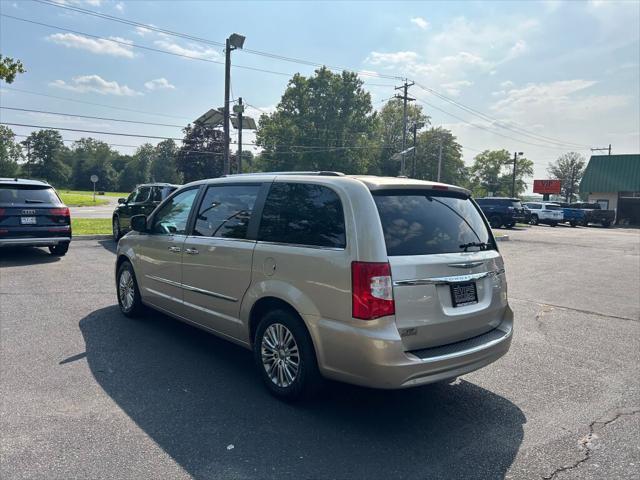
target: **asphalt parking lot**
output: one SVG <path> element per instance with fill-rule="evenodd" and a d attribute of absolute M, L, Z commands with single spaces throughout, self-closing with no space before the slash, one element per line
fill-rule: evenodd
<path fill-rule="evenodd" d="M 402 391 L 378 391 L 332 383 L 314 402 L 290 405 L 274 400 L 261 385 L 248 351 L 156 313 L 136 322 L 125 318 L 117 310 L 113 277 L 114 246 L 111 241 L 74 241 L 67 256 L 59 260 L 38 249 L 0 251 L 1 479 L 138 478 L 284 478 L 387 479 L 392 478 L 637 479 L 640 463 L 640 230 L 550 227 L 540 226 L 508 232 L 512 240 L 499 244 L 507 264 L 510 300 L 516 315 L 516 331 L 511 351 L 497 363 L 449 384 Z"/>

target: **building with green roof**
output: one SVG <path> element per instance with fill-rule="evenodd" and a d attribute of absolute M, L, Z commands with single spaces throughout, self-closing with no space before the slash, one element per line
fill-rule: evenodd
<path fill-rule="evenodd" d="M 591 157 L 580 183 L 581 196 L 586 196 L 591 203 L 599 203 L 603 209 L 616 210 L 616 224 L 640 224 L 640 154 L 625 154 L 623 155 L 596 155 Z"/>

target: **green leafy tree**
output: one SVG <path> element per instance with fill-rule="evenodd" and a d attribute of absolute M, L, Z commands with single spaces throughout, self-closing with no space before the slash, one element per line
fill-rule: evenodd
<path fill-rule="evenodd" d="M 363 89 L 363 83 L 355 73 L 345 71 L 337 75 L 324 67 L 317 70 L 313 76 L 307 77 L 297 74 L 291 79 L 274 113 L 261 115 L 257 135 L 257 143 L 264 149 L 261 153 L 261 165 L 268 170 L 337 170 L 349 173 L 364 173 L 375 156 L 376 115 L 372 107 L 370 94 Z"/>
<path fill-rule="evenodd" d="M 414 157 L 412 153 L 407 156 L 407 164 L 410 175 L 420 179 L 435 181 L 438 179 L 438 164 L 440 157 L 441 170 L 440 181 L 444 183 L 466 186 L 467 182 L 468 172 L 462 157 L 462 148 L 451 131 L 441 128 L 432 128 L 419 134 L 417 140 L 417 146 Z M 415 175 L 413 175 L 413 165 L 415 157 Z"/>
<path fill-rule="evenodd" d="M 566 203 L 574 200 L 579 190 L 579 185 L 585 169 L 586 160 L 581 154 L 574 152 L 569 152 L 562 155 L 552 164 L 548 167 L 547 171 L 553 179 L 557 179 L 561 181 L 561 193 L 565 198 Z"/>
<path fill-rule="evenodd" d="M 72 168 L 71 183 L 74 188 L 85 190 L 92 188 L 92 184 L 90 180 L 91 175 L 97 175 L 99 179 L 95 187 L 100 190 L 115 190 L 117 187 L 117 174 L 111 163 L 120 155 L 105 142 L 92 138 L 83 138 L 73 143 L 71 150 L 71 159 Z"/>
<path fill-rule="evenodd" d="M 402 150 L 402 142 L 404 122 L 404 114 L 403 101 L 395 98 L 385 104 L 378 115 L 376 129 L 376 134 L 380 147 L 376 150 L 375 161 L 369 165 L 368 173 L 379 175 L 396 176 L 400 174 L 401 161 L 391 157 Z M 429 125 L 429 117 L 423 113 L 421 105 L 409 104 L 407 108 L 407 124 L 406 149 L 413 145 L 413 133 L 412 126 L 415 122 L 424 126 Z M 410 176 L 412 172 L 413 153 L 405 155 L 407 169 L 406 174 Z"/>
<path fill-rule="evenodd" d="M 61 158 L 64 154 L 66 149 L 59 132 L 55 130 L 41 130 L 31 133 L 23 143 L 27 148 L 28 152 L 26 168 L 28 175 L 34 178 L 43 179 L 57 186 L 66 186 L 71 173 L 69 167 L 63 162 Z"/>
<path fill-rule="evenodd" d="M 176 158 L 178 149 L 174 141 L 170 139 L 167 139 L 156 145 L 152 162 L 150 166 L 150 177 L 152 181 L 172 183 L 179 183 L 180 179 L 176 165 Z"/>
<path fill-rule="evenodd" d="M 5 81 L 6 83 L 10 84 L 14 81 L 17 74 L 21 74 L 26 72 L 23 65 L 20 60 L 15 60 L 9 57 L 3 57 L 0 53 L 0 79 Z"/>
<path fill-rule="evenodd" d="M 486 150 L 475 157 L 474 162 L 470 169 L 471 179 L 471 187 L 475 196 L 480 197 L 489 195 L 498 196 L 511 196 L 513 157 L 511 153 L 504 149 L 502 150 Z M 533 175 L 533 162 L 525 158 L 519 157 L 517 161 L 515 193 L 516 197 L 521 194 L 526 190 L 527 184 L 525 180 Z"/>
<path fill-rule="evenodd" d="M 0 125 L 0 177 L 14 177 L 18 175 L 19 169 L 19 162 L 22 158 L 22 152 L 20 144 L 15 141 L 15 133 L 8 127 Z"/>
<path fill-rule="evenodd" d="M 176 166 L 177 170 L 185 182 L 189 182 L 206 178 L 218 177 L 223 175 L 223 154 L 224 136 L 222 131 L 213 128 L 190 123 L 183 131 L 185 135 L 182 145 L 178 150 L 176 158 Z"/>

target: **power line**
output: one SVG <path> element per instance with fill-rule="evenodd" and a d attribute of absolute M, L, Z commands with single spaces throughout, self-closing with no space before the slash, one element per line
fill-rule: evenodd
<path fill-rule="evenodd" d="M 569 146 L 572 148 L 589 148 L 589 146 L 575 143 L 558 140 L 553 138 L 530 132 L 520 127 L 516 126 L 511 127 L 502 123 L 501 121 L 482 112 L 466 105 L 442 94 L 428 87 L 426 87 L 418 83 L 415 85 L 423 90 L 436 96 L 441 99 L 482 119 L 490 122 L 500 128 L 511 131 L 515 133 L 529 137 L 539 141 L 542 140 L 562 146 Z"/>
<path fill-rule="evenodd" d="M 216 41 L 184 33 L 161 28 L 156 26 L 119 17 L 76 6 L 62 4 L 47 0 L 33 0 L 41 4 L 69 10 L 107 20 L 138 27 L 148 30 L 194 41 L 206 44 L 224 47 L 224 42 Z M 242 49 L 241 52 L 261 56 L 283 61 L 317 67 L 325 67 L 331 70 L 346 71 L 356 71 L 356 69 L 326 65 L 322 63 L 290 57 L 273 53 L 250 49 Z M 372 72 L 357 72 L 361 76 L 368 76 L 376 78 L 384 78 L 394 80 L 401 79 L 396 75 L 389 75 Z M 392 85 L 378 85 L 381 86 L 394 86 Z"/>
<path fill-rule="evenodd" d="M 3 86 L 2 89 L 23 93 L 51 98 L 67 101 L 113 109 L 156 116 L 180 119 L 188 119 L 189 117 L 176 116 L 162 113 L 139 110 L 115 106 L 93 102 L 86 101 L 65 97 L 53 95 L 10 87 Z"/>
<path fill-rule="evenodd" d="M 0 106 L 0 109 L 23 112 L 37 113 L 51 115 L 71 117 L 117 122 L 157 126 L 179 128 L 184 129 L 185 125 L 166 124 L 131 120 L 103 117 L 83 115 L 39 110 L 22 108 Z"/>

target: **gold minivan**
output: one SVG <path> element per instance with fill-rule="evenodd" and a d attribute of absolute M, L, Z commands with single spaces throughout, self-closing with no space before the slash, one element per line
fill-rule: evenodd
<path fill-rule="evenodd" d="M 448 380 L 490 364 L 509 351 L 514 318 L 508 303 L 504 264 L 487 221 L 467 190 L 455 186 L 411 179 L 345 175 L 335 172 L 289 172 L 235 175 L 189 183 L 173 193 L 148 216 L 132 217 L 132 232 L 120 239 L 117 250 L 116 283 L 119 306 L 124 315 L 135 316 L 148 306 L 251 349 L 266 387 L 279 398 L 294 399 L 312 391 L 326 378 L 377 388 L 398 389 Z"/>

